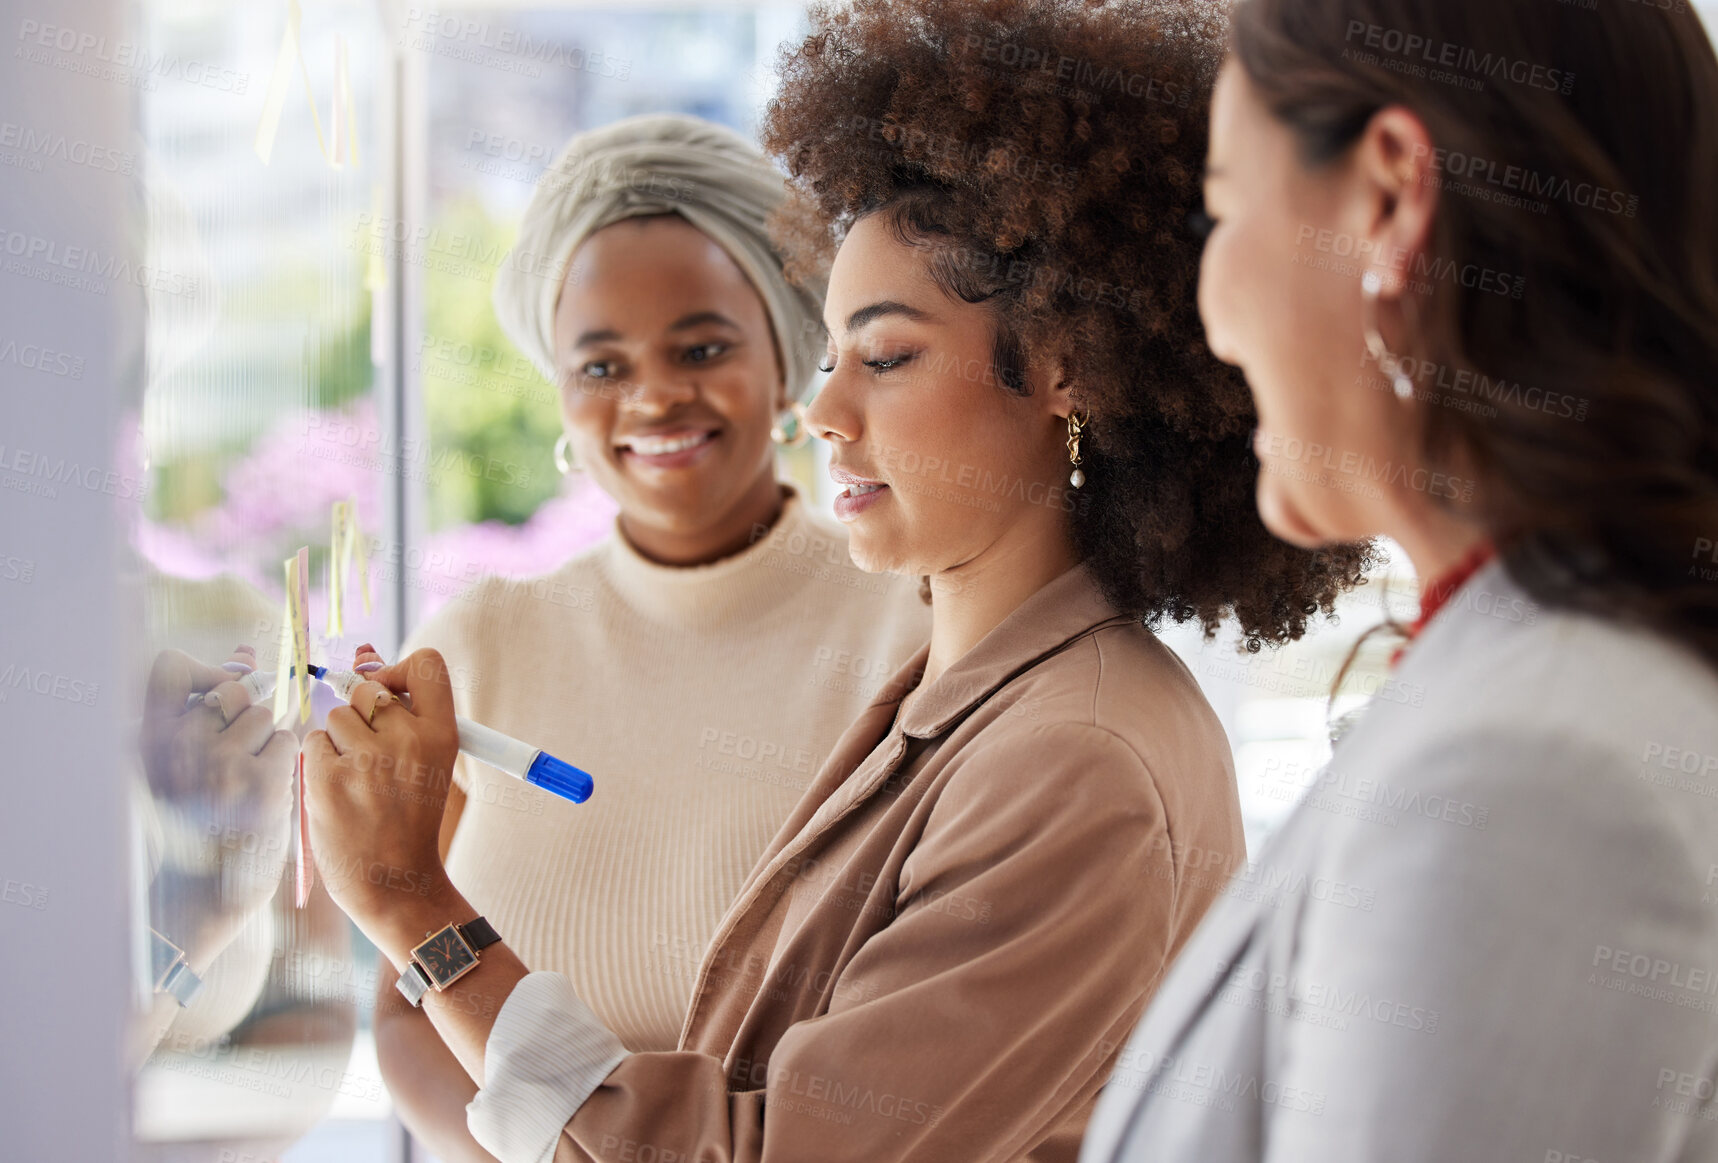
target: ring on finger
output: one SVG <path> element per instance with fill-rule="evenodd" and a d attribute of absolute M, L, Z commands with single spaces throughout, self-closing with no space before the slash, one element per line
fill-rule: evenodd
<path fill-rule="evenodd" d="M 385 687 L 378 683 L 367 680 L 356 685 L 351 692 L 349 703 L 364 719 L 367 725 L 373 725 L 376 713 L 387 704 L 396 700 L 395 696 Z"/>

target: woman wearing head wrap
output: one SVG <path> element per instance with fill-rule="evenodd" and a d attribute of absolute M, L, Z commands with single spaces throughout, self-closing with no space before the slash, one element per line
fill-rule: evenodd
<path fill-rule="evenodd" d="M 595 772 L 599 793 L 577 806 L 461 760 L 440 834 L 450 882 L 480 907 L 529 966 L 563 972 L 632 1051 L 670 1050 L 677 1044 L 701 953 L 747 874 L 847 724 L 928 633 L 928 614 L 910 582 L 862 575 L 849 561 L 845 533 L 775 477 L 774 440 L 786 439 L 790 406 L 808 385 L 822 341 L 820 295 L 788 283 L 764 224 L 784 195 L 784 181 L 754 146 L 732 131 L 688 116 L 637 117 L 574 137 L 543 178 L 494 288 L 497 315 L 517 343 L 559 386 L 565 430 L 557 459 L 574 461 L 620 505 L 615 533 L 544 578 L 483 581 L 417 632 L 462 678 L 459 710 Z M 405 1121 L 442 1159 L 489 1158 L 467 1132 L 464 1108 L 477 1089 L 421 1013 L 406 1007 L 383 972 L 376 1021 L 379 1061 Z"/>

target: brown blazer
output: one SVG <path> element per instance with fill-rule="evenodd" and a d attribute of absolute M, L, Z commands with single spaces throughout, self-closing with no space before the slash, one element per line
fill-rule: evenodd
<path fill-rule="evenodd" d="M 1166 967 L 1216 895 L 1216 878 L 1196 874 L 1196 861 L 1231 867 L 1245 860 L 1240 815 L 1228 740 L 1189 671 L 1152 633 L 1108 605 L 1083 565 L 1045 586 L 929 687 L 898 724 L 898 702 L 922 673 L 926 650 L 905 665 L 849 729 L 744 886 L 705 953 L 678 1051 L 628 1055 L 564 1126 L 556 1160 L 754 1161 L 1073 1160 L 1100 1084 Z"/>

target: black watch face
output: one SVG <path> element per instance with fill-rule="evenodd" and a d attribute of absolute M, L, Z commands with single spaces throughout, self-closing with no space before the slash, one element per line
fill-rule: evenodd
<path fill-rule="evenodd" d="M 476 963 L 476 956 L 456 931 L 449 927 L 435 934 L 415 951 L 416 958 L 424 967 L 436 984 L 445 985 Z"/>

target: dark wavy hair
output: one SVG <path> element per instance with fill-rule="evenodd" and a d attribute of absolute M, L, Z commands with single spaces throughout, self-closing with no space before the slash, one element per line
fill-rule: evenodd
<path fill-rule="evenodd" d="M 813 9 L 811 35 L 783 52 L 780 90 L 765 116 L 762 141 L 788 168 L 791 197 L 775 222 L 791 273 L 818 278 L 844 232 L 863 215 L 884 212 L 902 239 L 930 249 L 932 276 L 951 297 L 987 304 L 997 320 L 993 375 L 999 391 L 1028 392 L 1026 368 L 1058 361 L 1078 407 L 1091 415 L 1080 449 L 1087 481 L 1071 519 L 1076 547 L 1116 608 L 1149 622 L 1199 620 L 1208 636 L 1233 614 L 1249 650 L 1295 638 L 1374 562 L 1367 544 L 1301 551 L 1270 536 L 1255 511 L 1254 410 L 1243 380 L 1208 354 L 1195 302 L 1201 244 L 1188 221 L 1199 208 L 1209 97 L 1227 36 L 1227 4 L 1199 0 L 1106 4 L 1080 0 L 857 0 Z"/>
<path fill-rule="evenodd" d="M 1399 104 L 1419 116 L 1437 148 L 1429 161 L 1441 193 L 1427 259 L 1513 273 L 1523 290 L 1519 298 L 1458 284 L 1414 305 L 1409 354 L 1429 366 L 1473 374 L 1492 389 L 1485 411 L 1424 407 L 1424 452 L 1432 463 L 1467 462 L 1480 483 L 1476 508 L 1511 574 L 1537 601 L 1640 624 L 1692 645 L 1709 664 L 1718 665 L 1718 326 L 1718 60 L 1697 16 L 1686 3 L 1519 4 L 1492 0 L 1249 0 L 1235 9 L 1233 53 L 1272 113 L 1295 133 L 1303 163 L 1315 169 L 1343 156 L 1379 109 Z"/>

